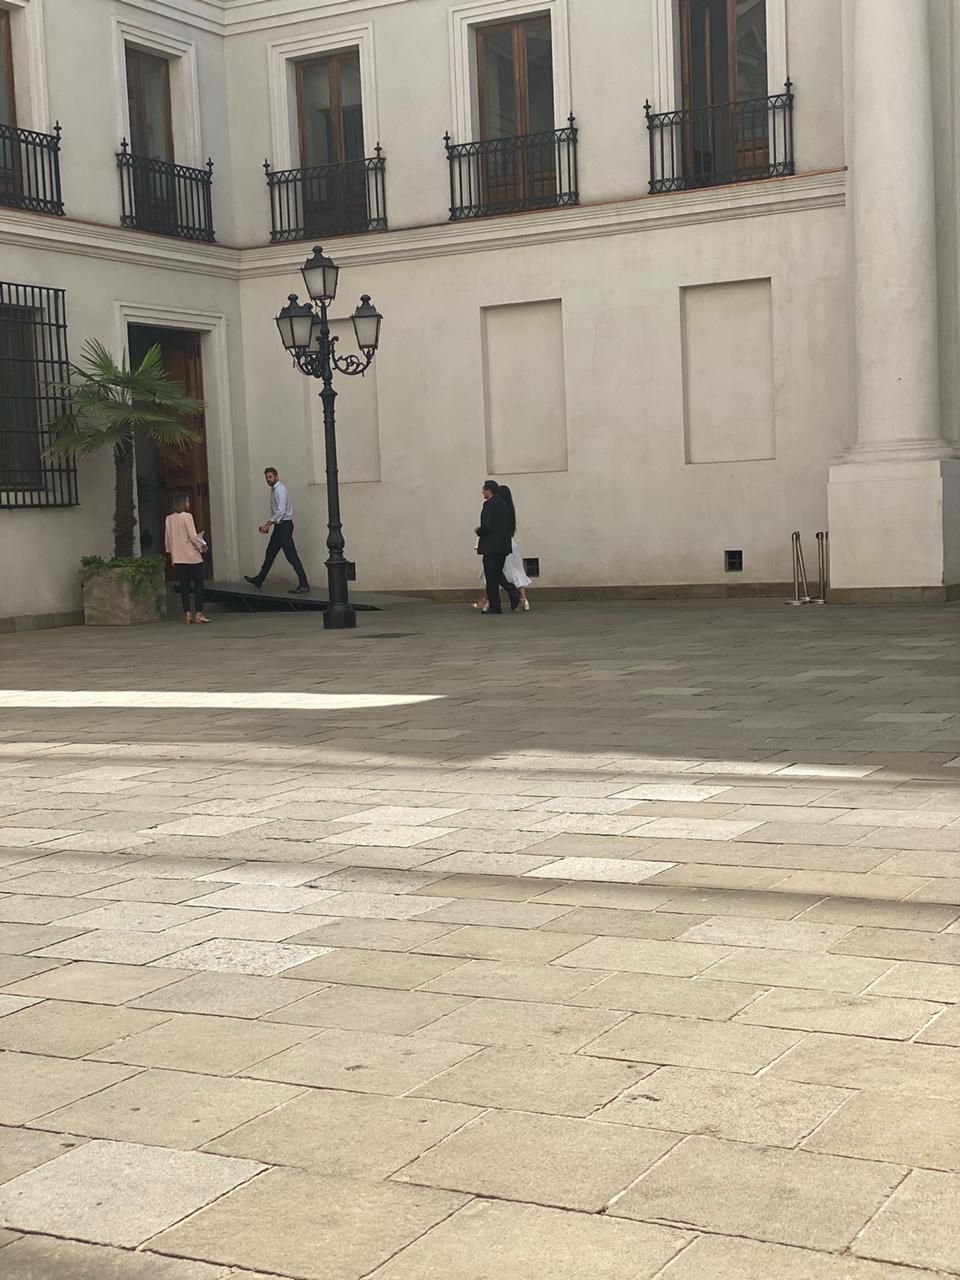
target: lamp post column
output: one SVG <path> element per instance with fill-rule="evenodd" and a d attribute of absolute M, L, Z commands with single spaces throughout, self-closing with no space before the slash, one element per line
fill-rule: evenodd
<path fill-rule="evenodd" d="M 356 613 L 350 604 L 347 574 L 347 562 L 344 555 L 345 543 L 342 530 L 336 436 L 335 409 L 336 392 L 332 380 L 332 356 L 329 324 L 326 304 L 322 302 L 320 314 L 320 372 L 323 385 L 321 396 L 323 411 L 324 439 L 328 513 L 327 559 L 326 564 L 328 579 L 328 606 L 324 614 L 324 628 L 329 629 L 350 629 L 356 627 Z"/>

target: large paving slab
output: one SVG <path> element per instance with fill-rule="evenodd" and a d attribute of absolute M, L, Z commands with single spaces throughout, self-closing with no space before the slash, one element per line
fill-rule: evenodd
<path fill-rule="evenodd" d="M 321 1176 L 300 1170 L 274 1169 L 151 1241 L 155 1250 L 215 1262 L 238 1264 L 308 1280 L 358 1280 L 465 1203 L 465 1197 L 446 1191 Z"/>
<path fill-rule="evenodd" d="M 478 1200 L 467 1206 L 412 1244 L 372 1275 L 371 1280 L 422 1280 L 431 1275 L 449 1280 L 479 1280 L 484 1273 L 505 1280 L 524 1280 L 535 1275 L 551 1276 L 551 1280 L 583 1280 L 586 1259 L 591 1280 L 647 1280 L 660 1272 L 662 1265 L 680 1251 L 690 1237 L 672 1229 L 559 1211 L 537 1206 Z"/>
<path fill-rule="evenodd" d="M 639 1179 L 611 1210 L 612 1214 L 642 1220 L 680 1223 L 714 1232 L 837 1252 L 848 1247 L 901 1182 L 905 1170 L 899 1166 L 691 1136 L 647 1174 Z"/>
<path fill-rule="evenodd" d="M 960 680 L 953 610 L 784 610 L 779 603 L 538 605 L 530 614 L 482 622 L 465 606 L 397 606 L 388 620 L 366 613 L 356 634 L 323 633 L 314 615 L 217 616 L 211 628 L 89 629 L 0 636 L 0 1161 L 0 1278 L 94 1280 L 513 1280 L 546 1273 L 562 1280 L 919 1280 L 960 1273 L 956 1107 L 960 1094 Z"/>
<path fill-rule="evenodd" d="M 132 1247 L 140 1244 L 158 1232 L 259 1174 L 263 1166 L 253 1162 L 131 1144 L 100 1141 L 88 1143 L 0 1186 L 0 1225 L 90 1242 Z"/>

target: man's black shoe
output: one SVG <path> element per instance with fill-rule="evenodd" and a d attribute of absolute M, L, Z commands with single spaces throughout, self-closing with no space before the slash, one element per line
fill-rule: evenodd
<path fill-rule="evenodd" d="M 253 586 L 258 590 L 262 588 L 262 583 L 252 576 L 244 575 L 244 580 Z"/>
<path fill-rule="evenodd" d="M 307 593 L 311 590 L 308 584 L 301 584 L 294 588 L 289 590 L 288 594 L 300 594 Z"/>

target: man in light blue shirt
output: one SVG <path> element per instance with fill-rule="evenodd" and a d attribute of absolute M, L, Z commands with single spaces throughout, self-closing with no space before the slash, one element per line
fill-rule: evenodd
<path fill-rule="evenodd" d="M 280 480 L 276 469 L 268 466 L 263 474 L 270 489 L 270 514 L 268 520 L 259 527 L 259 531 L 270 536 L 263 563 L 257 576 L 245 576 L 245 580 L 258 589 L 262 586 L 276 557 L 281 550 L 298 577 L 298 586 L 288 593 L 295 594 L 308 592 L 310 587 L 294 542 L 293 508 L 288 489 Z"/>

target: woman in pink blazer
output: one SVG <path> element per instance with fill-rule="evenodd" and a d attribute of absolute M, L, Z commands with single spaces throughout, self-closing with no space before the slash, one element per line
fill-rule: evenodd
<path fill-rule="evenodd" d="M 194 520 L 190 510 L 190 499 L 188 495 L 180 494 L 175 497 L 172 512 L 165 519 L 165 547 L 178 574 L 185 623 L 209 623 L 203 612 L 204 597 L 203 590 L 203 552 L 207 545 L 196 529 Z M 194 599 L 194 612 L 190 611 L 191 591 Z"/>

